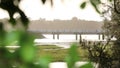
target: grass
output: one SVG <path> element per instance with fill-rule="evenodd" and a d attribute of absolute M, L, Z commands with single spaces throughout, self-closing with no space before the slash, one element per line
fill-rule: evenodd
<path fill-rule="evenodd" d="M 68 53 L 69 47 L 68 49 L 54 45 L 40 45 L 36 46 L 37 49 L 36 58 L 46 56 L 51 56 L 52 58 L 53 63 L 54 61 L 57 62 L 62 61 L 60 62 L 64 61 L 64 60 Z M 84 49 L 80 47 L 79 46 L 77 50 L 79 55 L 79 56 L 82 61 L 84 61 L 88 60 L 87 58 L 88 56 L 88 54 L 87 50 Z M 17 48 L 13 48 L 12 47 L 8 48 L 9 51 L 14 52 L 14 50 L 18 49 Z"/>
<path fill-rule="evenodd" d="M 45 50 L 43 49 L 61 49 L 63 47 L 59 47 L 55 45 L 39 45 L 38 44 L 37 49 Z"/>
<path fill-rule="evenodd" d="M 41 46 L 37 46 L 37 50 L 38 48 L 37 53 L 37 57 L 42 57 L 43 56 L 50 55 L 52 57 L 52 61 L 64 61 L 65 57 L 67 56 L 68 52 L 69 49 L 64 49 L 66 48 L 59 47 L 55 45 L 39 45 Z M 78 53 L 81 60 L 83 61 L 87 60 L 88 54 L 87 50 L 85 50 L 80 47 L 78 47 Z"/>

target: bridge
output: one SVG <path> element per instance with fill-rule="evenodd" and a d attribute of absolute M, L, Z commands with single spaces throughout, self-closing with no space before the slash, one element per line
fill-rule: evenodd
<path fill-rule="evenodd" d="M 53 34 L 53 40 L 55 37 L 54 35 L 57 34 L 57 38 L 59 39 L 59 35 L 62 34 L 75 34 L 76 35 L 76 39 L 77 39 L 77 35 L 81 35 L 80 36 L 84 34 L 98 34 L 99 37 L 102 33 L 103 35 L 103 32 L 102 27 L 103 23 L 94 21 L 90 21 L 80 20 L 72 19 L 74 20 L 57 20 L 51 21 L 41 20 L 37 20 L 31 21 L 31 23 L 29 25 L 28 31 L 35 32 L 43 34 Z"/>

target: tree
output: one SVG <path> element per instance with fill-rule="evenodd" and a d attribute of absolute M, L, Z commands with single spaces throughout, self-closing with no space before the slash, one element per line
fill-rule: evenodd
<path fill-rule="evenodd" d="M 113 59 L 116 63 L 116 66 L 119 67 L 120 67 L 120 60 L 119 56 L 120 58 L 119 52 L 120 54 L 120 12 L 119 14 L 120 8 L 119 10 L 120 7 L 117 7 L 120 5 L 116 5 L 114 1 L 114 5 L 112 5 L 108 11 L 105 11 L 104 15 L 109 15 L 109 18 L 111 19 L 109 19 L 105 17 L 104 24 L 104 28 L 107 35 L 108 37 L 109 35 L 110 39 L 113 37 L 117 38 L 116 39 L 113 43 L 114 43 L 112 48 L 113 52 L 112 56 L 113 54 Z M 110 14 L 107 13 L 110 12 Z M 119 2 L 120 4 L 120 1 Z"/>
<path fill-rule="evenodd" d="M 113 41 L 112 47 L 108 48 L 111 49 L 112 53 L 111 51 L 111 55 L 112 57 L 108 59 L 111 59 L 112 66 L 109 68 L 113 67 L 111 68 L 119 68 L 120 66 L 120 0 L 108 0 L 108 2 L 106 3 L 102 3 L 102 0 L 89 0 L 89 1 L 91 4 L 99 14 L 103 15 L 104 19 L 104 23 L 103 28 L 105 32 L 105 34 L 108 38 L 108 41 L 106 42 L 110 43 L 112 42 L 108 42 L 114 37 L 117 39 Z M 86 4 L 87 2 L 88 4 L 88 1 L 84 1 L 81 5 L 81 8 L 85 8 Z M 105 8 L 105 10 L 100 11 L 100 9 L 98 8 L 100 5 L 104 5 L 103 6 L 108 8 Z M 93 59 L 96 59 L 94 58 L 96 57 L 92 56 Z M 94 46 L 93 49 L 96 49 Z M 99 59 L 101 58 L 103 57 L 99 57 Z M 104 51 L 104 49 L 101 50 Z M 105 54 L 104 58 L 106 56 Z M 104 61 L 104 62 L 108 63 L 105 61 Z M 91 52 L 90 50 L 89 52 Z M 95 53 L 94 51 L 93 53 Z"/>

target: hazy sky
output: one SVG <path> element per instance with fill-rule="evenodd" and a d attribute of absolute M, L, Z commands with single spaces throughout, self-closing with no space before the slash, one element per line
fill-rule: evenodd
<path fill-rule="evenodd" d="M 62 19 L 62 20 L 66 19 L 70 19 L 74 17 L 76 17 L 80 19 L 95 20 L 99 21 L 103 20 L 101 19 L 99 14 L 97 13 L 96 12 L 93 8 L 92 6 L 88 5 L 84 10 L 80 9 L 80 6 L 81 0 L 62 0 L 64 2 L 61 2 L 61 0 L 52 0 L 54 1 L 54 6 L 52 7 L 51 8 L 50 3 L 49 1 L 51 0 L 47 0 L 46 4 L 42 5 L 41 1 L 39 0 L 23 0 L 20 5 L 20 7 L 30 19 L 35 19 L 33 20 L 37 19 L 44 18 L 48 20 L 58 19 Z M 0 18 L 4 18 L 8 17 L 8 15 L 5 10 L 4 12 L 1 8 L 0 11 Z"/>

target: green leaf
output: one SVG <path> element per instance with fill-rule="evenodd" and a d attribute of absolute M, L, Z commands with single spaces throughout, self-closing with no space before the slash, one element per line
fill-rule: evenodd
<path fill-rule="evenodd" d="M 98 10 L 97 6 L 94 6 L 94 7 L 97 13 L 98 11 L 99 15 L 101 13 L 99 9 Z"/>
<path fill-rule="evenodd" d="M 21 32 L 21 35 L 19 41 L 19 45 L 22 46 L 30 45 L 34 44 L 34 36 L 31 35 L 27 33 Z"/>
<path fill-rule="evenodd" d="M 86 6 L 86 2 L 83 2 L 80 6 L 80 8 L 84 9 Z"/>
<path fill-rule="evenodd" d="M 68 68 L 74 68 L 76 62 L 79 61 L 79 58 L 77 50 L 77 45 L 76 44 L 72 44 L 71 48 L 69 50 L 68 55 L 65 60 L 67 63 Z"/>
<path fill-rule="evenodd" d="M 80 68 L 93 68 L 93 66 L 90 62 L 84 65 L 80 66 Z"/>
<path fill-rule="evenodd" d="M 95 0 L 99 3 L 97 4 L 101 4 L 102 3 L 101 0 Z"/>
<path fill-rule="evenodd" d="M 39 66 L 42 68 L 49 68 L 49 64 L 51 63 L 51 56 L 44 56 L 40 58 L 39 61 Z"/>
<path fill-rule="evenodd" d="M 90 0 L 90 2 L 96 4 L 94 5 L 98 5 L 101 4 L 101 0 Z"/>
<path fill-rule="evenodd" d="M 15 43 L 19 40 L 20 35 L 19 31 L 12 31 L 7 33 L 6 34 L 5 39 L 4 43 L 6 44 L 4 45 L 11 45 Z"/>
<path fill-rule="evenodd" d="M 35 47 L 33 46 L 25 45 L 27 46 L 23 46 L 20 48 L 20 52 L 21 58 L 24 60 L 22 61 L 28 62 L 32 62 L 35 56 Z"/>
<path fill-rule="evenodd" d="M 33 58 L 34 60 L 36 50 L 35 49 L 34 42 L 34 38 L 30 35 L 26 33 L 23 33 L 21 36 L 19 43 L 20 47 L 21 45 L 20 50 L 20 55 L 23 60 L 23 61 L 28 62 L 32 62 Z"/>
<path fill-rule="evenodd" d="M 99 0 L 90 0 L 90 2 L 96 11 L 97 12 L 100 14 L 100 10 L 98 9 L 98 5 L 102 2 Z"/>

